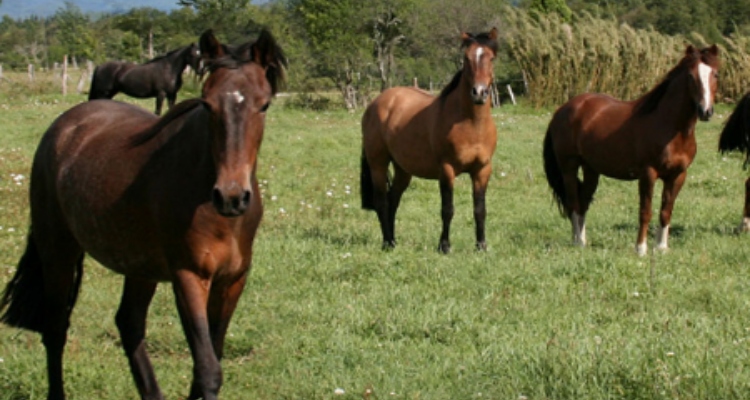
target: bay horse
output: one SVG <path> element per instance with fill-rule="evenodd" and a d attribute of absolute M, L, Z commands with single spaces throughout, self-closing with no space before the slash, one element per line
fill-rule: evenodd
<path fill-rule="evenodd" d="M 263 31 L 251 47 L 251 60 L 241 61 L 226 56 L 220 43 L 209 29 L 200 37 L 200 47 L 207 59 L 209 75 L 203 85 L 201 98 L 181 102 L 161 118 L 136 106 L 110 100 L 96 100 L 77 105 L 56 119 L 42 138 L 33 161 L 30 188 L 31 225 L 25 251 L 0 301 L 1 322 L 41 333 L 47 356 L 48 399 L 64 399 L 62 359 L 69 321 L 81 282 L 85 252 L 108 268 L 124 276 L 124 290 L 115 321 L 141 399 L 163 399 L 145 347 L 146 313 L 159 282 L 171 282 L 180 318 L 194 362 L 189 399 L 216 399 L 222 382 L 221 364 L 225 334 L 250 270 L 253 241 L 263 210 L 256 174 L 257 158 L 263 135 L 266 111 L 282 79 L 287 60 L 269 32 Z"/>
<path fill-rule="evenodd" d="M 695 127 L 697 120 L 707 121 L 712 116 L 714 100 L 717 88 L 717 73 L 719 66 L 718 48 L 714 45 L 700 50 L 688 44 L 681 60 L 655 88 L 633 101 L 621 101 L 603 94 L 590 93 L 578 95 L 562 106 L 554 113 L 543 142 L 544 168 L 547 180 L 562 214 L 571 220 L 574 244 L 586 246 L 585 217 L 601 175 L 621 180 L 638 180 L 640 202 L 639 221 L 636 250 L 639 255 L 645 255 L 648 248 L 646 243 L 655 179 L 663 180 L 663 188 L 658 235 L 658 249 L 667 250 L 671 216 L 675 200 L 686 179 L 687 171 L 696 153 Z M 578 178 L 578 170 L 583 170 L 583 181 Z"/>
<path fill-rule="evenodd" d="M 157 57 L 143 64 L 138 64 L 130 62 L 108 61 L 96 67 L 93 74 L 88 99 L 111 99 L 120 92 L 135 98 L 156 98 L 156 105 L 155 114 L 161 115 L 163 102 L 166 97 L 169 109 L 175 105 L 177 93 L 182 88 L 182 74 L 187 65 L 198 73 L 200 69 L 201 54 L 198 45 L 193 43 Z"/>
<path fill-rule="evenodd" d="M 719 141 L 719 150 L 723 153 L 731 151 L 741 151 L 745 153 L 745 157 L 744 167 L 746 167 L 750 161 L 750 92 L 743 96 L 728 119 L 721 133 Z M 742 220 L 738 228 L 738 232 L 745 232 L 750 230 L 750 177 L 745 182 L 745 202 L 743 210 Z"/>
<path fill-rule="evenodd" d="M 408 87 L 395 87 L 382 92 L 367 108 L 362 118 L 361 195 L 363 209 L 375 210 L 380 224 L 383 240 L 383 248 L 394 248 L 396 243 L 394 234 L 395 216 L 402 196 L 413 176 L 440 181 L 442 228 L 438 249 L 441 253 L 449 253 L 451 248 L 449 237 L 450 225 L 454 214 L 453 191 L 455 176 L 465 172 L 470 175 L 473 187 L 473 199 L 477 249 L 486 250 L 485 229 L 486 208 L 485 195 L 492 169 L 491 161 L 496 147 L 496 128 L 491 115 L 490 88 L 493 82 L 493 62 L 498 50 L 497 29 L 493 28 L 490 32 L 477 34 L 462 33 L 463 66 L 437 97 L 416 88 Z M 394 169 L 393 180 L 389 179 L 389 164 Z"/>

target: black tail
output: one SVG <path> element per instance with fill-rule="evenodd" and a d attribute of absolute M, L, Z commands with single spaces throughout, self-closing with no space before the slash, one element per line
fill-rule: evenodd
<path fill-rule="evenodd" d="M 374 210 L 374 190 L 372 180 L 371 170 L 363 149 L 361 157 L 360 189 L 361 196 L 362 208 L 366 210 Z"/>
<path fill-rule="evenodd" d="M 544 140 L 543 149 L 544 169 L 548 183 L 553 192 L 553 196 L 561 213 L 564 217 L 567 216 L 564 207 L 564 203 L 566 196 L 565 188 L 562 174 L 559 168 L 553 147 L 550 129 L 548 129 Z"/>
<path fill-rule="evenodd" d="M 720 136 L 719 143 L 719 151 L 723 153 L 731 151 L 739 151 L 743 152 L 748 156 L 750 152 L 750 91 L 742 98 L 731 115 L 728 119 Z M 747 166 L 748 160 L 746 157 L 745 166 Z"/>
<path fill-rule="evenodd" d="M 27 329 L 38 332 L 43 332 L 45 325 L 45 303 L 43 273 L 42 262 L 33 236 L 29 233 L 26 249 L 18 264 L 15 274 L 6 287 L 0 300 L 0 321 L 11 326 Z M 73 288 L 68 299 L 68 310 L 72 310 L 77 298 L 81 282 L 83 261 L 83 255 L 77 263 L 76 275 Z"/>
<path fill-rule="evenodd" d="M 98 77 L 99 67 L 96 67 L 92 75 L 91 80 L 91 85 L 89 90 L 88 99 L 89 101 L 95 99 L 102 98 L 98 91 L 102 90 L 97 86 L 99 86 L 98 81 Z"/>

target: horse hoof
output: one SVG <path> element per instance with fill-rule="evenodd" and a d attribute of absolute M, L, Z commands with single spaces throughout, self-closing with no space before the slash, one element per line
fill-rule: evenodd
<path fill-rule="evenodd" d="M 637 244 L 636 247 L 636 252 L 638 255 L 639 256 L 644 256 L 647 254 L 648 248 L 646 243 L 641 243 L 643 244 Z"/>
<path fill-rule="evenodd" d="M 393 250 L 394 249 L 396 245 L 395 241 L 384 241 L 382 245 L 381 249 L 385 251 Z"/>
<path fill-rule="evenodd" d="M 738 234 L 744 233 L 750 231 L 750 218 L 743 218 L 742 222 L 740 224 L 734 231 Z"/>
<path fill-rule="evenodd" d="M 476 245 L 476 250 L 479 251 L 487 251 L 487 246 L 486 242 L 477 242 Z"/>
<path fill-rule="evenodd" d="M 440 243 L 437 250 L 443 254 L 449 254 L 451 250 L 451 245 L 448 243 Z"/>

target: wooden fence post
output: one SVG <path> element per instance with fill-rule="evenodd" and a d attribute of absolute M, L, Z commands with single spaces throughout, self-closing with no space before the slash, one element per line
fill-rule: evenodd
<path fill-rule="evenodd" d="M 30 82 L 33 82 L 34 80 L 34 68 L 33 64 L 28 64 L 28 77 Z"/>
<path fill-rule="evenodd" d="M 417 77 L 414 77 L 413 80 L 413 86 L 416 88 L 420 87 L 418 85 L 418 81 Z"/>
<path fill-rule="evenodd" d="M 0 80 L 4 79 L 3 78 L 3 68 L 1 63 L 0 65 Z"/>
<path fill-rule="evenodd" d="M 512 102 L 514 106 L 515 104 L 516 106 L 516 102 L 514 94 L 510 84 L 509 84 L 506 86 Z"/>
<path fill-rule="evenodd" d="M 62 72 L 62 93 L 63 95 L 67 95 L 67 90 L 68 68 L 68 55 L 64 55 L 63 61 Z"/>

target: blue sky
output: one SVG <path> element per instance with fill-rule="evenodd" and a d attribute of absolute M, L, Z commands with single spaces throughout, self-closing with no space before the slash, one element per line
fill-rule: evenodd
<path fill-rule="evenodd" d="M 78 6 L 84 13 L 93 12 L 115 12 L 127 10 L 134 8 L 146 6 L 166 11 L 179 8 L 177 4 L 177 0 L 70 0 L 70 2 Z M 2 0 L 0 7 L 0 16 L 7 15 L 15 19 L 28 17 L 32 15 L 36 15 L 44 17 L 52 15 L 59 9 L 64 7 L 65 0 Z"/>

